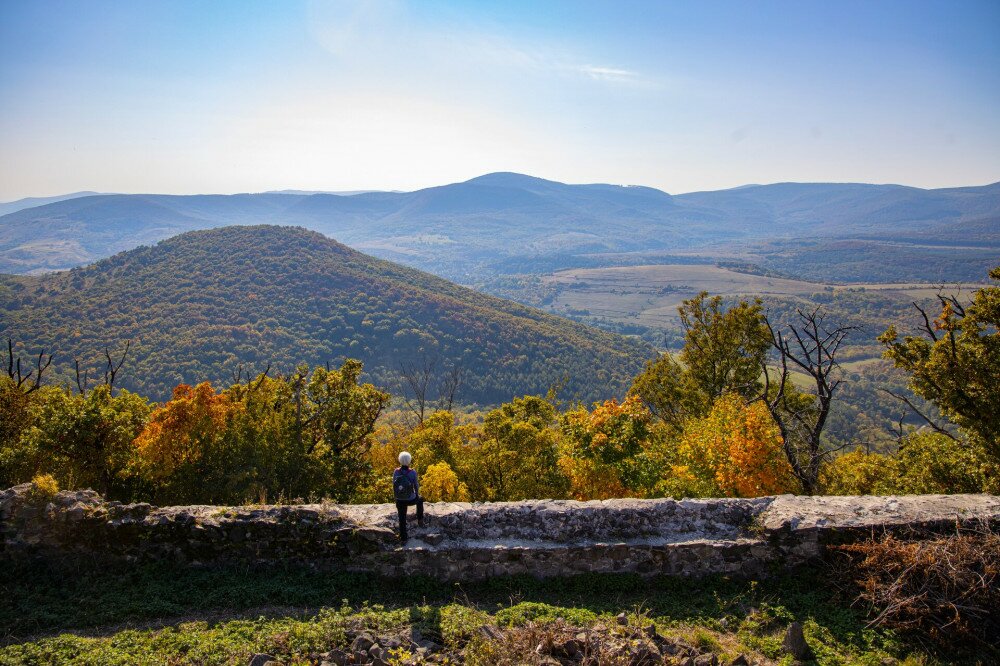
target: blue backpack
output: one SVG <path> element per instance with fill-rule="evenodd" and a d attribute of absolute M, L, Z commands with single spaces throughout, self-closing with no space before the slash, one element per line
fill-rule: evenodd
<path fill-rule="evenodd" d="M 400 470 L 394 473 L 393 478 L 394 496 L 396 500 L 405 501 L 413 499 L 415 495 L 415 486 L 410 473 L 411 470 Z"/>

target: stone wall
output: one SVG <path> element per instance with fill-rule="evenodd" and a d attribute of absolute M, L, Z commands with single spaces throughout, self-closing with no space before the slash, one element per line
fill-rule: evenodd
<path fill-rule="evenodd" d="M 313 505 L 242 507 L 193 506 L 156 508 L 148 504 L 109 503 L 92 491 L 61 492 L 50 498 L 34 497 L 29 483 L 0 492 L 0 557 L 72 557 L 82 555 L 209 565 L 224 562 L 272 563 L 290 562 L 394 576 L 417 573 L 456 581 L 512 574 L 555 576 L 587 572 L 632 572 L 642 574 L 704 575 L 715 572 L 754 577 L 820 557 L 825 545 L 865 538 L 874 531 L 953 531 L 957 523 L 987 522 L 1000 526 L 1000 497 L 985 495 L 870 497 L 810 497 L 782 496 L 750 499 L 561 501 L 546 500 L 488 504 L 450 503 L 428 504 L 425 528 L 411 524 L 409 543 L 401 547 L 396 538 L 396 515 L 394 505 Z"/>

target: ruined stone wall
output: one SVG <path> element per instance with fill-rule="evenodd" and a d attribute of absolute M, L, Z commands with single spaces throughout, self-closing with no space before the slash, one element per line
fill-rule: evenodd
<path fill-rule="evenodd" d="M 512 574 L 556 576 L 588 572 L 624 572 L 697 576 L 716 572 L 755 577 L 821 557 L 825 545 L 865 538 L 874 531 L 949 531 L 958 523 L 987 522 L 1000 525 L 1000 497 L 985 495 L 870 497 L 810 497 L 782 496 L 750 499 L 561 501 L 546 500 L 505 503 L 428 503 L 426 527 L 410 526 L 410 542 L 401 547 L 396 538 L 396 514 L 394 505 L 313 505 L 244 507 L 191 506 L 158 508 L 145 504 L 108 503 L 92 491 L 61 492 L 50 498 L 33 497 L 29 483 L 0 492 L 0 557 L 72 557 L 80 555 L 201 564 L 298 562 L 342 570 L 371 572 L 394 576 L 418 573 L 456 581 Z"/>

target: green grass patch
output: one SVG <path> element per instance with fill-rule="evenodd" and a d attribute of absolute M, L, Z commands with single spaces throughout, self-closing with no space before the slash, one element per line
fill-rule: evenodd
<path fill-rule="evenodd" d="M 343 644 L 345 628 L 363 626 L 377 632 L 408 625 L 446 645 L 462 645 L 485 623 L 507 626 L 560 622 L 575 626 L 614 625 L 614 615 L 625 610 L 633 622 L 655 622 L 662 630 L 731 654 L 740 652 L 779 658 L 782 631 L 792 619 L 802 622 L 820 664 L 877 664 L 888 658 L 903 659 L 921 651 L 902 642 L 893 632 L 865 629 L 864 618 L 834 597 L 821 572 L 808 572 L 760 582 L 714 577 L 696 580 L 663 577 L 647 579 L 632 575 L 587 575 L 543 581 L 528 577 L 497 578 L 461 585 L 417 577 L 394 581 L 363 574 L 333 573 L 292 567 L 200 569 L 79 563 L 71 567 L 8 562 L 0 574 L 0 635 L 7 647 L 0 648 L 0 664 L 68 663 L 91 664 L 243 664 L 253 652 L 269 652 L 289 663 L 308 663 L 309 657 Z"/>

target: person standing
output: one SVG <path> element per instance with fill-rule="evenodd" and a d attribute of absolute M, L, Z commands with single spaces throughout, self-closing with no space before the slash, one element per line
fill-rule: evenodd
<path fill-rule="evenodd" d="M 405 543 L 408 539 L 407 530 L 407 510 L 409 506 L 416 506 L 416 514 L 418 527 L 423 527 L 423 499 L 419 494 L 419 485 L 416 471 L 411 468 L 412 457 L 409 452 L 403 451 L 398 458 L 400 465 L 393 473 L 393 485 L 394 495 L 399 521 L 399 537 L 401 542 Z"/>

